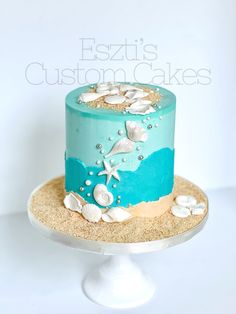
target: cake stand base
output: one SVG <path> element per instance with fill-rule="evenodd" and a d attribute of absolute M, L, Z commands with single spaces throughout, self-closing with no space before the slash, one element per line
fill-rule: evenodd
<path fill-rule="evenodd" d="M 89 273 L 85 278 L 82 285 L 84 292 L 89 299 L 95 303 L 109 307 L 118 309 L 135 307 L 145 303 L 152 297 L 155 291 L 155 287 L 152 282 L 131 259 L 128 255 L 116 255 L 110 257 L 101 265 L 96 269 Z"/>
<path fill-rule="evenodd" d="M 155 291 L 155 287 L 151 280 L 142 271 L 130 258 L 131 254 L 146 253 L 162 250 L 182 243 L 190 239 L 203 229 L 208 217 L 208 204 L 207 197 L 202 190 L 190 182 L 182 178 L 176 178 L 177 181 L 176 188 L 180 194 L 188 193 L 194 196 L 200 201 L 204 201 L 207 207 L 205 214 L 191 227 L 181 232 L 177 232 L 171 236 L 165 237 L 158 239 L 152 238 L 148 241 L 145 240 L 137 242 L 121 242 L 97 240 L 72 235 L 70 230 L 62 232 L 58 229 L 68 217 L 67 210 L 63 207 L 60 215 L 56 215 L 60 209 L 61 204 L 61 200 L 52 202 L 52 198 L 56 195 L 64 195 L 63 189 L 59 186 L 63 186 L 63 182 L 60 178 L 49 181 L 58 183 L 50 189 L 50 184 L 44 183 L 33 191 L 30 197 L 28 207 L 28 216 L 31 223 L 42 235 L 52 240 L 81 251 L 97 254 L 109 255 L 110 257 L 101 265 L 96 267 L 88 273 L 83 281 L 82 287 L 85 294 L 92 302 L 112 308 L 122 309 L 135 307 L 145 303 L 152 297 Z M 46 208 L 50 208 L 50 215 L 44 212 L 45 208 L 41 205 L 45 199 L 48 202 Z M 83 220 L 77 220 L 77 231 L 83 228 Z M 175 221 L 178 226 L 181 218 L 176 218 Z M 104 234 L 106 230 L 103 228 L 101 234 Z M 46 193 L 50 193 L 50 198 Z M 186 220 L 183 220 L 183 226 Z M 128 223 L 132 224 L 132 220 Z M 74 226 L 74 222 L 70 226 Z"/>

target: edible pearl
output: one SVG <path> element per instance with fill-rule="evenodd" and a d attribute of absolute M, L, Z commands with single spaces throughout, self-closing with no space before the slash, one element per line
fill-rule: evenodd
<path fill-rule="evenodd" d="M 118 199 L 117 202 L 119 205 L 121 201 Z"/>
<path fill-rule="evenodd" d="M 101 149 L 102 148 L 102 144 L 97 144 L 96 147 L 97 149 Z"/>
<path fill-rule="evenodd" d="M 161 120 L 164 118 L 161 116 L 158 118 Z"/>
<path fill-rule="evenodd" d="M 160 109 L 163 107 L 160 105 L 157 107 Z"/>
<path fill-rule="evenodd" d="M 109 137 L 108 140 L 111 141 L 113 140 L 113 137 Z"/>
<path fill-rule="evenodd" d="M 118 134 L 121 135 L 123 135 L 124 131 L 123 133 L 123 130 L 118 130 Z"/>
<path fill-rule="evenodd" d="M 116 184 L 113 184 L 112 187 L 115 188 L 116 188 Z"/>
<path fill-rule="evenodd" d="M 92 195 L 89 193 L 87 193 L 87 196 L 90 197 Z"/>
<path fill-rule="evenodd" d="M 119 199 L 121 199 L 121 196 L 119 195 L 116 197 Z"/>
<path fill-rule="evenodd" d="M 80 191 L 84 191 L 84 187 L 80 187 Z"/>
<path fill-rule="evenodd" d="M 110 164 L 113 164 L 115 162 L 112 158 L 110 161 Z"/>
<path fill-rule="evenodd" d="M 148 115 L 147 120 L 150 120 L 152 118 L 149 116 Z"/>
<path fill-rule="evenodd" d="M 103 154 L 106 152 L 103 150 L 101 150 L 100 153 Z"/>
<path fill-rule="evenodd" d="M 93 174 L 92 170 L 91 172 L 90 170 L 89 175 L 92 176 Z"/>
<path fill-rule="evenodd" d="M 90 186 L 92 182 L 90 180 L 86 180 L 85 183 L 86 186 Z"/>
<path fill-rule="evenodd" d="M 126 158 L 122 158 L 122 162 L 126 162 L 127 161 Z"/>
<path fill-rule="evenodd" d="M 140 145 L 139 147 L 138 145 L 136 148 L 137 151 L 140 151 L 141 149 Z"/>
<path fill-rule="evenodd" d="M 139 160 L 143 160 L 144 159 L 143 155 L 139 155 L 138 158 Z"/>
<path fill-rule="evenodd" d="M 97 160 L 96 163 L 98 165 L 102 162 L 99 160 Z"/>
<path fill-rule="evenodd" d="M 156 123 L 155 125 L 156 129 L 158 127 L 158 123 Z"/>
<path fill-rule="evenodd" d="M 153 128 L 152 127 L 152 125 L 150 124 L 146 127 L 149 129 Z"/>

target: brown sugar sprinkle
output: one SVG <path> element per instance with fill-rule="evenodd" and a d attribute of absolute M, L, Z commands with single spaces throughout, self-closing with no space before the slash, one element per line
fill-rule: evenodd
<path fill-rule="evenodd" d="M 175 176 L 174 197 L 181 194 L 188 195 L 192 195 L 196 198 L 198 202 L 204 202 L 206 205 L 206 209 L 203 215 L 196 216 L 192 215 L 186 218 L 180 218 L 173 216 L 168 209 L 162 216 L 155 218 L 147 218 L 135 217 L 121 223 L 106 223 L 101 221 L 98 223 L 91 223 L 84 219 L 79 213 L 68 210 L 63 204 L 63 200 L 65 195 L 64 184 L 64 177 L 55 178 L 45 184 L 33 194 L 29 205 L 29 209 L 36 219 L 51 229 L 76 237 L 91 240 L 120 243 L 133 243 L 157 240 L 177 235 L 192 229 L 200 223 L 208 213 L 208 199 L 204 192 L 197 186 L 183 178 Z"/>
<path fill-rule="evenodd" d="M 105 97 L 106 96 L 103 96 L 96 100 L 89 102 L 85 103 L 90 107 L 95 108 L 99 108 L 110 109 L 116 111 L 123 112 L 126 108 L 130 106 L 130 103 L 126 102 L 125 102 L 121 104 L 109 104 L 104 101 Z M 155 107 L 157 104 L 161 99 L 161 94 L 152 89 L 142 86 L 135 85 L 135 87 L 141 88 L 143 91 L 149 93 L 149 95 L 145 97 L 142 98 L 142 99 L 151 101 L 151 105 Z M 96 88 L 92 88 L 87 91 L 89 92 L 96 92 Z M 127 92 L 120 92 L 120 95 L 123 95 Z"/>

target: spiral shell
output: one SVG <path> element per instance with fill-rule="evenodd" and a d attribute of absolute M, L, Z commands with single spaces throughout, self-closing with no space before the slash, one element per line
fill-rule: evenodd
<path fill-rule="evenodd" d="M 94 198 L 99 205 L 102 206 L 108 206 L 113 203 L 114 197 L 113 199 L 113 194 L 107 190 L 107 187 L 103 184 L 97 184 L 94 189 L 93 194 Z"/>

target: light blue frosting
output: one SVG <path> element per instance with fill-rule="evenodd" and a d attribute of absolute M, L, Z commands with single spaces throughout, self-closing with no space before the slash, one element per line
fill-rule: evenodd
<path fill-rule="evenodd" d="M 143 85 L 154 90 L 158 88 L 161 95 L 161 100 L 155 107 L 156 112 L 146 115 L 135 115 L 101 108 L 97 109 L 89 107 L 86 103 L 78 103 L 78 98 L 80 94 L 89 90 L 92 85 L 81 87 L 68 94 L 66 100 L 66 191 L 74 191 L 80 194 L 89 202 L 94 202 L 93 198 L 87 196 L 79 190 L 80 186 L 85 186 L 83 182 L 87 179 L 91 179 L 88 175 L 89 168 L 97 172 L 104 170 L 103 163 L 103 159 L 109 162 L 112 160 L 114 165 L 119 163 L 120 183 L 113 178 L 111 182 L 116 181 L 117 185 L 117 189 L 113 191 L 115 197 L 120 195 L 124 206 L 130 203 L 135 204 L 143 200 L 149 201 L 158 199 L 162 196 L 171 192 L 173 187 L 174 161 L 174 157 L 173 153 L 174 145 L 175 109 L 175 96 L 169 91 L 158 86 L 143 84 L 138 84 L 138 86 Z M 116 155 L 106 159 L 104 157 L 118 140 L 126 136 L 125 121 L 134 121 L 145 129 L 148 135 L 147 141 L 135 143 L 135 150 L 130 153 Z M 91 194 L 95 184 L 105 182 L 106 176 L 97 176 L 90 187 L 86 187 L 86 192 Z M 150 192 L 146 191 L 140 190 L 140 186 L 145 183 L 146 190 L 151 186 Z M 96 148 L 97 144 L 102 144 L 101 150 Z M 154 182 L 150 183 L 150 177 L 154 178 Z M 118 135 L 118 131 L 123 131 L 122 135 Z M 140 160 L 139 156 L 143 156 L 143 161 Z M 148 172 L 142 170 L 149 168 Z"/>

